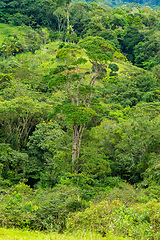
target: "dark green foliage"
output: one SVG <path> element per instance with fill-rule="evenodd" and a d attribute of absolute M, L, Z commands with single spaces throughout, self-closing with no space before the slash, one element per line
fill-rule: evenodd
<path fill-rule="evenodd" d="M 45 186 L 53 186 L 57 181 L 58 174 L 60 174 L 60 172 L 56 172 L 56 166 L 57 164 L 55 160 L 53 159 L 59 149 L 58 150 L 58 146 L 61 147 L 61 143 L 58 142 L 63 140 L 61 140 L 64 133 L 61 129 L 61 127 L 55 122 L 49 121 L 48 123 L 44 122 L 37 125 L 35 130 L 32 135 L 29 139 L 27 146 L 29 156 L 31 160 L 31 162 L 27 167 L 26 172 L 27 170 L 27 178 L 40 179 L 42 185 Z"/>
<path fill-rule="evenodd" d="M 53 13 L 54 9 L 56 8 L 59 3 L 55 1 L 46 1 L 40 0 L 42 1 L 35 0 L 37 1 L 30 0 L 26 1 L 20 0 L 22 1 L 13 1 L 7 2 L 9 1 L 5 0 L 3 5 L 1 7 L 1 12 L 2 16 L 1 21 L 4 22 L 11 23 L 15 25 L 23 25 L 21 24 L 29 25 L 33 27 L 36 27 L 40 25 L 50 27 L 52 26 L 54 30 L 54 23 L 55 19 Z"/>
<path fill-rule="evenodd" d="M 136 26 L 129 26 L 127 29 L 126 33 L 125 34 L 120 42 L 122 50 L 123 53 L 124 51 L 127 55 L 128 60 L 132 61 L 133 63 L 134 61 L 134 53 L 133 55 L 134 48 L 138 43 L 142 41 L 144 37 L 143 36 L 139 31 L 138 27 Z"/>
<path fill-rule="evenodd" d="M 117 64 L 110 64 L 109 67 L 113 72 L 115 72 L 119 70 L 119 66 L 118 68 Z"/>
<path fill-rule="evenodd" d="M 128 106 L 129 105 L 130 107 L 134 106 L 139 102 L 143 101 L 146 102 L 150 102 L 159 101 L 159 84 L 156 80 L 152 75 L 142 71 L 142 72 L 133 73 L 128 79 L 116 79 L 115 82 L 111 83 L 109 82 L 105 84 L 106 90 L 106 92 L 110 94 L 110 98 L 109 102 L 112 102 L 119 103 L 124 107 Z M 114 72 L 111 72 L 110 76 L 115 76 L 115 74 L 111 74 Z"/>
<path fill-rule="evenodd" d="M 27 97 L 21 97 L 13 99 L 12 99 L 8 101 L 1 101 L 0 104 L 0 125 L 1 129 L 0 130 L 3 137 L 2 137 L 4 142 L 5 141 L 10 144 L 13 149 L 19 150 L 26 147 L 26 144 L 28 140 L 28 137 L 31 132 L 37 123 L 43 119 L 44 119 L 44 116 L 48 117 L 47 116 L 49 108 L 49 105 L 45 104 L 46 103 L 40 104 Z"/>
<path fill-rule="evenodd" d="M 52 115 L 51 113 L 51 117 L 55 117 L 55 115 L 61 111 L 65 116 L 65 121 L 71 125 L 73 125 L 76 121 L 80 126 L 80 124 L 89 123 L 89 122 L 91 119 L 92 115 L 96 115 L 95 111 L 91 109 L 89 109 L 82 105 L 83 106 L 76 106 L 72 104 L 69 104 L 65 102 L 61 104 L 63 105 L 58 105 L 56 106 L 54 111 Z M 82 90 L 81 88 L 81 94 L 84 94 Z M 86 95 L 86 92 L 85 93 Z"/>
<path fill-rule="evenodd" d="M 160 45 L 156 39 L 155 41 L 151 40 L 153 41 L 140 42 L 135 46 L 134 55 L 135 53 L 135 65 L 141 67 L 143 67 L 145 62 L 147 62 L 152 58 L 156 56 L 159 50 Z M 159 62 L 155 62 L 155 65 L 158 65 Z M 154 66 L 154 62 L 153 64 L 150 68 Z"/>
<path fill-rule="evenodd" d="M 61 177 L 60 182 L 60 184 L 68 186 L 75 186 L 81 188 L 82 192 L 83 190 L 84 189 L 89 189 L 90 186 L 94 186 L 94 180 L 85 174 L 84 173 L 74 174 L 70 173 L 66 173 L 65 175 Z M 83 197 L 81 198 L 85 198 L 83 193 Z"/>
<path fill-rule="evenodd" d="M 24 153 L 11 149 L 9 145 L 5 144 L 0 144 L 0 158 L 1 172 L 0 176 L 3 181 L 1 183 L 3 186 L 3 182 L 4 180 L 4 185 L 7 179 L 9 185 L 17 183 L 20 181 L 24 181 L 26 176 L 26 167 L 29 161 L 28 155 L 25 153 Z"/>
<path fill-rule="evenodd" d="M 74 28 L 77 35 L 78 36 L 82 35 L 81 34 L 84 30 L 86 23 L 89 22 L 90 18 L 89 17 L 89 13 L 90 7 L 86 3 L 78 2 L 71 5 L 70 12 L 71 16 L 70 17 L 70 22 L 73 27 Z"/>
<path fill-rule="evenodd" d="M 49 83 L 49 87 L 56 86 L 58 86 L 65 83 L 68 79 L 67 76 L 60 74 L 56 76 L 55 76 L 51 79 Z"/>
<path fill-rule="evenodd" d="M 3 28 L 0 50 L 0 184 L 1 201 L 0 226 L 24 228 L 39 230 L 64 231 L 68 226 L 68 230 L 92 230 L 100 232 L 103 237 L 108 231 L 119 237 L 148 240 L 159 239 L 159 235 L 160 159 L 160 96 L 160 79 L 159 22 L 160 12 L 158 8 L 154 10 L 148 7 L 141 8 L 139 4 L 131 3 L 121 7 L 112 8 L 106 5 L 106 2 L 111 5 L 119 4 L 119 1 L 99 1 L 95 3 L 91 3 L 61 0 L 27 0 L 11 1 L 5 0 L 0 2 L 0 21 L 21 27 Z M 34 190 L 21 183 L 23 182 L 31 186 Z M 55 118 L 49 122 L 48 118 Z M 153 6 L 158 3 L 153 1 Z"/>
<path fill-rule="evenodd" d="M 130 115 L 130 119 L 126 119 L 122 114 L 118 119 L 118 121 L 105 120 L 99 127 L 93 128 L 94 136 L 98 139 L 101 135 L 101 141 L 99 142 L 99 146 L 103 147 L 105 154 L 109 157 L 112 173 L 115 176 L 119 175 L 123 178 L 126 179 L 132 183 L 138 182 L 144 179 L 144 172 L 148 178 L 147 171 L 153 171 L 152 175 L 149 176 L 155 181 L 158 181 L 159 167 L 159 155 L 158 151 L 159 147 L 159 142 L 157 141 L 159 137 L 159 117 L 156 118 L 157 114 L 153 115 L 149 111 L 149 109 L 159 109 L 159 103 L 147 104 L 137 105 Z M 153 165 L 154 159 L 156 159 L 155 163 Z"/>
<path fill-rule="evenodd" d="M 66 228 L 66 218 L 70 212 L 74 212 L 80 210 L 86 209 L 86 202 L 78 197 L 78 189 L 75 187 L 71 187 L 69 188 L 65 186 L 58 187 L 53 190 L 38 190 L 34 191 L 24 184 L 19 184 L 14 187 L 10 188 L 10 191 L 4 190 L 3 193 L 2 206 L 1 204 L 3 210 L 0 215 L 0 226 L 3 227 L 5 226 L 10 227 L 28 228 L 32 229 L 41 230 L 56 230 L 60 232 Z"/>
<path fill-rule="evenodd" d="M 119 74 L 115 73 L 119 70 L 119 67 L 116 65 L 118 64 L 111 64 L 107 67 L 111 69 L 110 76 L 116 76 Z"/>

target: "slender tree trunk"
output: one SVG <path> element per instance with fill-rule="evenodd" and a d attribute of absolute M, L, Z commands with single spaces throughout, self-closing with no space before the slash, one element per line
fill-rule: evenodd
<path fill-rule="evenodd" d="M 73 138 L 72 153 L 72 169 L 75 174 L 79 173 L 78 172 L 78 161 L 81 144 L 81 141 L 85 125 L 86 124 L 80 125 L 80 126 L 75 123 L 73 127 Z"/>
<path fill-rule="evenodd" d="M 72 171 L 76 174 L 78 173 L 78 169 L 79 165 L 78 161 L 81 144 L 81 141 L 83 133 L 85 126 L 85 124 L 81 125 L 77 125 L 77 123 L 74 123 L 73 130 L 73 137 L 72 154 Z M 83 101 L 83 104 L 87 106 L 88 109 L 90 107 L 90 103 L 92 94 L 92 90 L 91 93 L 86 95 Z M 89 85 L 93 87 L 95 82 L 95 80 L 99 75 L 101 71 L 101 69 L 100 68 L 99 72 L 97 68 L 96 71 L 94 75 L 93 75 L 89 84 Z M 79 93 L 77 90 L 77 106 L 79 106 Z M 78 90 L 79 85 L 80 87 L 81 81 L 82 79 L 81 78 L 77 87 Z M 71 94 L 72 100 L 73 105 L 75 105 L 75 100 L 74 102 L 73 98 Z M 87 96 L 88 97 L 88 101 L 87 98 Z M 86 101 L 87 100 L 87 103 Z"/>
<path fill-rule="evenodd" d="M 69 6 L 70 4 L 68 2 L 67 7 L 67 24 L 68 34 L 69 32 L 69 25 L 70 27 L 69 18 Z"/>

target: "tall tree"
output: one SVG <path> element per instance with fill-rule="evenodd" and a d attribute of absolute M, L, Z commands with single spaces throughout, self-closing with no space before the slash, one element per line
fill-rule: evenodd
<path fill-rule="evenodd" d="M 72 125 L 73 133 L 72 156 L 72 169 L 74 173 L 78 173 L 79 169 L 78 170 L 79 165 L 78 162 L 80 151 L 82 137 L 85 126 L 90 121 L 91 117 L 95 113 L 90 106 L 96 80 L 105 68 L 107 63 L 113 61 L 114 53 L 116 49 L 113 43 L 107 42 L 102 38 L 98 37 L 87 37 L 80 42 L 79 45 L 83 50 L 83 57 L 85 49 L 85 58 L 82 57 L 81 53 L 81 49 L 75 45 L 69 44 L 58 51 L 57 55 L 57 59 L 63 61 L 63 65 L 61 65 L 51 71 L 49 75 L 46 76 L 49 80 L 50 87 L 57 86 L 59 87 L 63 85 L 63 89 L 67 92 L 68 98 L 60 105 L 55 108 L 54 114 L 61 110 L 65 116 L 66 122 Z M 89 72 L 84 72 L 84 70 L 81 71 L 79 64 L 85 63 L 89 61 L 92 67 Z"/>

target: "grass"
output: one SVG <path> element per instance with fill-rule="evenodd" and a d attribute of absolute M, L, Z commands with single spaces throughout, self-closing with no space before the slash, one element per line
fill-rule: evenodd
<path fill-rule="evenodd" d="M 38 50 L 33 54 L 29 52 L 25 53 L 18 54 L 15 56 L 9 57 L 11 58 L 6 61 L 11 60 L 13 60 L 18 62 L 21 66 L 25 66 L 26 67 L 32 71 L 38 72 L 41 75 L 47 74 L 50 70 L 51 69 L 55 67 L 59 64 L 56 60 L 56 54 L 55 50 L 57 50 L 59 42 L 57 41 L 41 46 L 41 50 Z M 0 23 L 0 33 L 1 31 L 0 40 L 0 45 L 2 44 L 4 37 L 6 37 L 11 34 L 16 34 L 19 38 L 25 30 L 24 28 L 9 25 L 9 24 Z M 121 72 L 125 72 L 129 70 L 136 70 L 136 67 L 132 66 L 130 63 L 125 63 L 118 60 L 116 62 L 119 67 L 119 69 L 118 73 L 121 74 Z M 82 73 L 91 70 L 92 65 L 88 60 L 88 62 L 84 64 L 80 64 L 80 68 Z M 87 58 L 87 57 L 84 52 L 83 57 Z M 108 76 L 110 71 L 109 69 L 108 69 L 107 68 Z"/>
<path fill-rule="evenodd" d="M 0 34 L 1 32 L 0 37 L 0 45 L 2 44 L 4 37 L 8 37 L 6 36 L 10 35 L 19 33 L 20 35 L 20 32 L 19 27 L 9 25 L 9 24 L 0 23 Z"/>
<path fill-rule="evenodd" d="M 111 234 L 111 235 L 109 234 L 105 237 L 103 237 L 97 233 L 89 232 L 77 232 L 72 234 L 68 234 L 48 233 L 49 234 L 40 232 L 23 230 L 7 229 L 0 228 L 0 240 L 79 240 L 77 239 L 82 240 L 126 240 L 131 238 L 125 238 L 116 236 Z"/>

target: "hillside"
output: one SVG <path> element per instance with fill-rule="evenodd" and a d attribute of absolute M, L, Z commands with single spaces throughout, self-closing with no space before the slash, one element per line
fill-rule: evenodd
<path fill-rule="evenodd" d="M 102 5 L 104 4 L 108 4 L 106 5 L 113 7 L 118 7 L 128 4 L 132 3 L 139 4 L 142 6 L 149 6 L 153 8 L 156 7 L 160 7 L 160 5 L 159 0 L 137 0 L 133 1 L 129 0 L 124 1 L 124 0 L 99 0 L 94 2 L 97 2 Z M 73 2 L 87 2 L 87 3 L 91 1 L 89 0 L 74 0 L 71 2 L 75 3 Z"/>
<path fill-rule="evenodd" d="M 107 5 L 93 3 L 56 1 L 37 1 L 33 3 L 29 0 L 25 1 L 12 2 L 4 1 L 0 26 L 1 31 L 0 48 L 0 191 L 1 197 L 0 228 L 15 228 L 42 231 L 55 231 L 55 237 L 59 238 L 59 234 L 64 233 L 61 239 L 74 239 L 79 234 L 87 239 L 113 238 L 117 239 L 156 240 L 160 238 L 160 217 L 159 213 L 160 201 L 160 77 L 160 10 L 147 7 L 141 8 L 135 4 L 128 6 L 111 8 Z M 4 236 L 16 237 L 17 232 L 3 229 Z M 43 234 L 38 237 L 46 238 Z M 32 233 L 34 238 L 37 233 Z"/>
<path fill-rule="evenodd" d="M 117 7 L 128 4 L 133 3 L 133 2 L 141 5 L 142 6 L 149 6 L 153 8 L 155 7 L 159 7 L 160 5 L 159 0 L 137 0 L 133 1 L 129 0 L 123 1 L 125 0 L 114 0 L 108 1 L 110 0 L 105 0 L 101 2 L 106 2 L 109 6 L 113 7 Z M 88 2 L 87 0 L 86 2 Z"/>
<path fill-rule="evenodd" d="M 5 38 L 9 36 L 10 35 L 15 35 L 19 37 L 17 38 L 21 38 L 21 35 L 25 34 L 24 33 L 23 29 L 21 27 L 9 25 L 4 23 L 0 23 L 0 33 L 1 31 L 0 40 L 0 45 L 3 43 L 4 39 Z"/>

